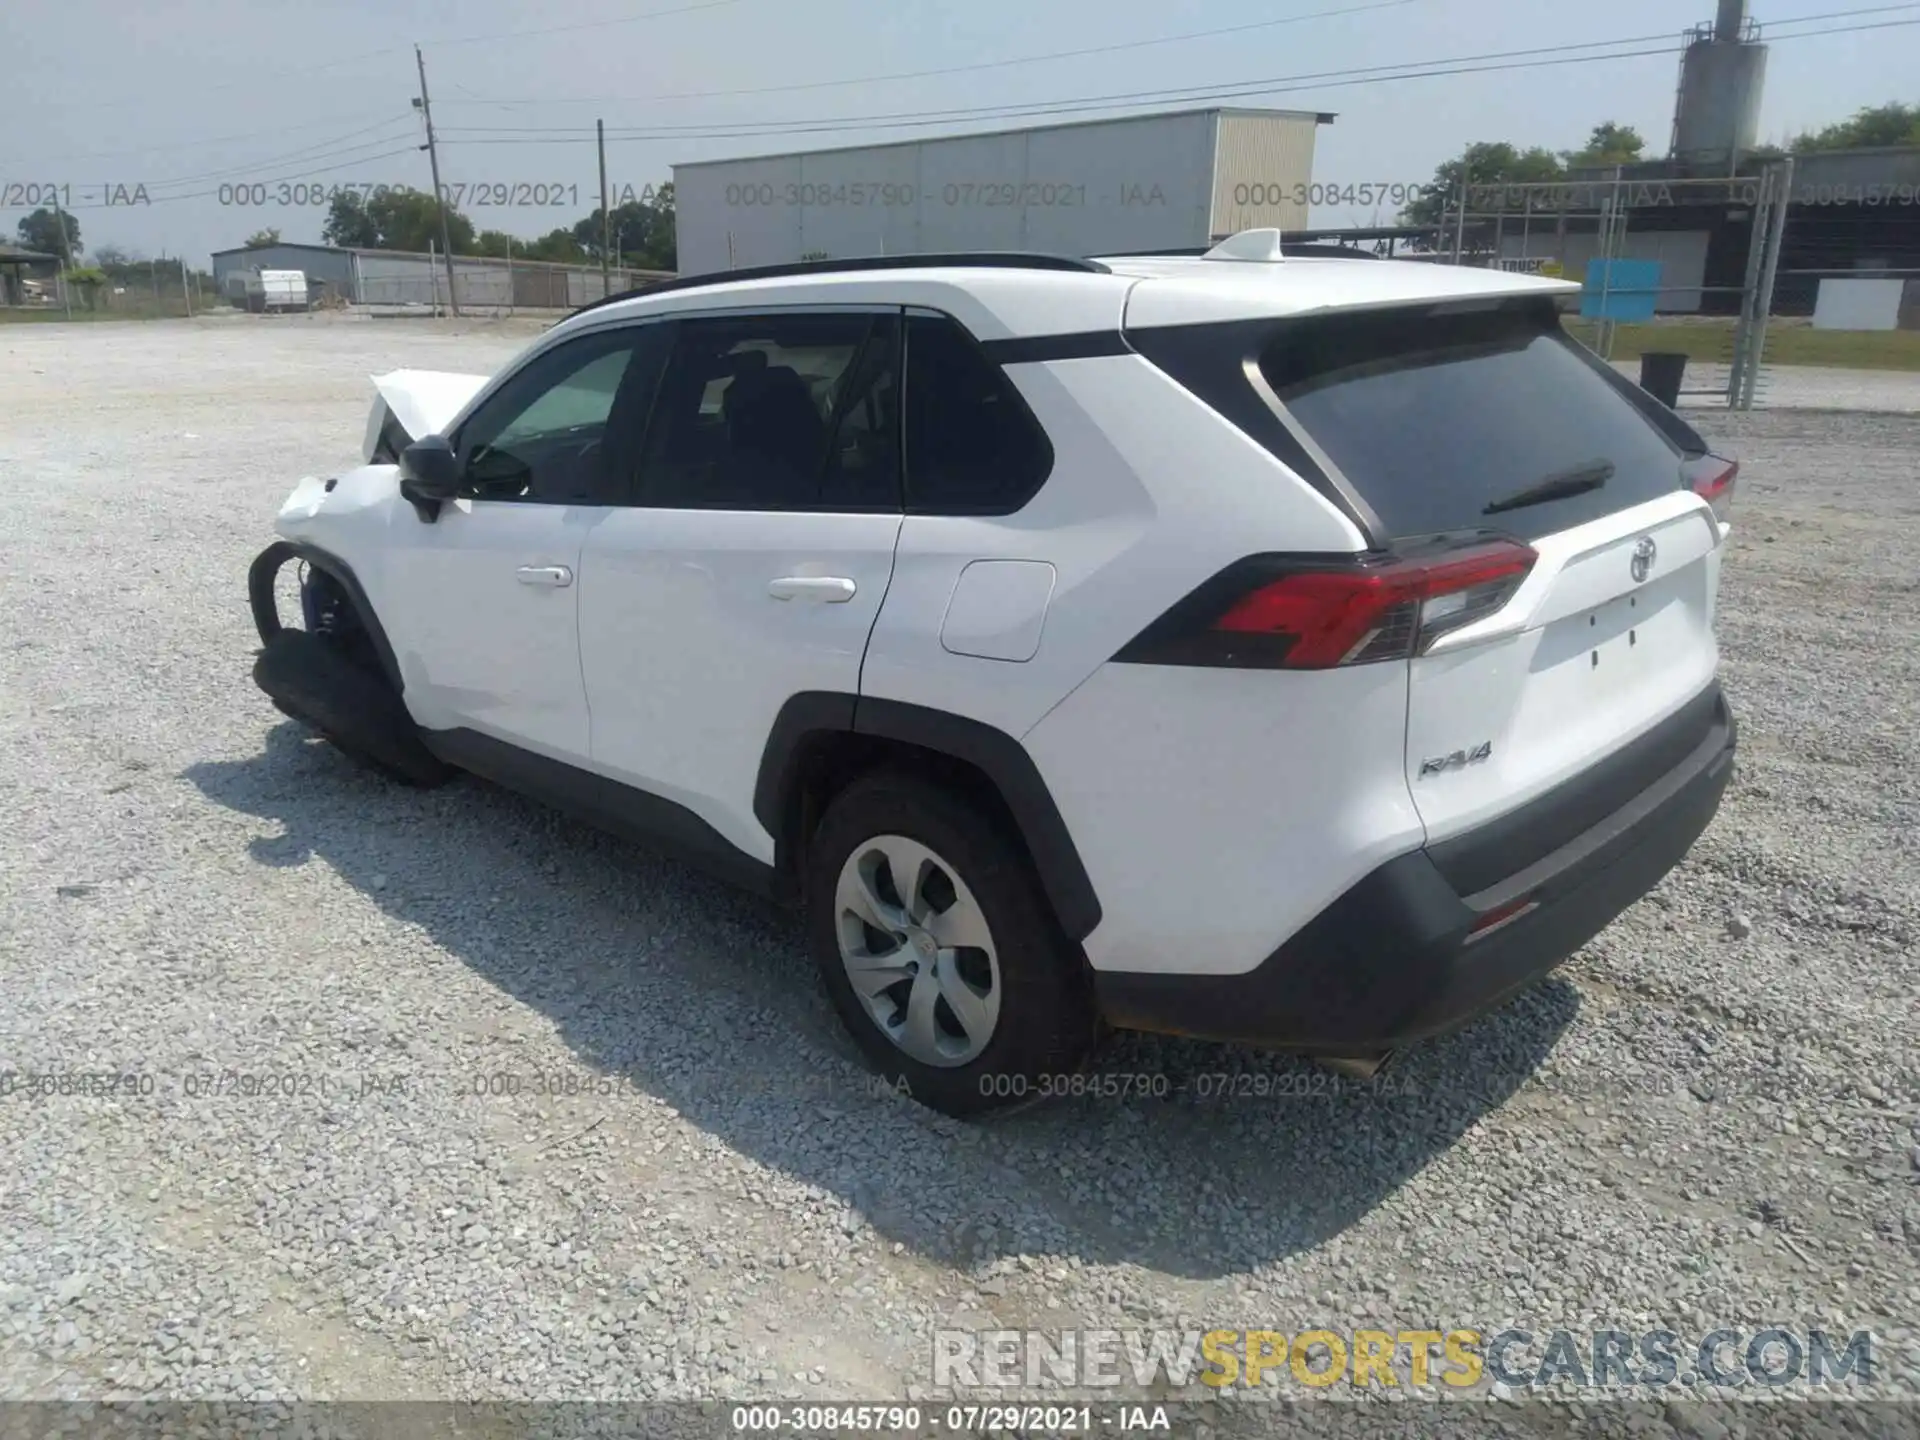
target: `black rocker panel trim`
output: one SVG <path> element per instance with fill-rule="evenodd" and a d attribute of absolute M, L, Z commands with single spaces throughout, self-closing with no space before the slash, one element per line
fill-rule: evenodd
<path fill-rule="evenodd" d="M 779 837 L 800 783 L 803 753 L 809 737 L 834 732 L 870 735 L 920 747 L 975 766 L 998 789 L 1033 858 L 1041 884 L 1066 935 L 1077 943 L 1097 927 L 1103 914 L 1095 890 L 1068 828 L 1030 755 L 1016 738 L 986 724 L 947 712 L 902 702 L 830 692 L 803 692 L 788 699 L 771 729 L 755 787 L 754 812 L 769 832 Z"/>
<path fill-rule="evenodd" d="M 267 547 L 251 564 L 248 579 L 250 609 L 264 645 L 281 632 L 273 588 L 278 571 L 289 559 L 300 559 L 331 576 L 346 593 L 373 642 L 384 674 L 396 693 L 404 693 L 404 680 L 395 654 L 377 614 L 352 568 L 344 560 L 310 543 L 282 539 Z"/>
<path fill-rule="evenodd" d="M 467 728 L 419 732 L 425 745 L 439 759 L 643 847 L 670 854 L 722 880 L 769 899 L 776 894 L 774 869 L 746 854 L 691 811 L 671 801 Z"/>

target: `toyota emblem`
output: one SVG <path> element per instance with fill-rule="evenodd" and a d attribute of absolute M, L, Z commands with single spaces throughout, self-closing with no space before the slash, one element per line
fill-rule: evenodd
<path fill-rule="evenodd" d="M 1635 583 L 1644 583 L 1651 573 L 1657 554 L 1657 547 L 1652 538 L 1643 536 L 1636 544 L 1632 552 L 1630 568 L 1632 578 Z"/>

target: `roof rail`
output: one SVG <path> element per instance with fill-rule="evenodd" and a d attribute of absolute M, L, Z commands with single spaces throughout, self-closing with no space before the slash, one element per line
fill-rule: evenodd
<path fill-rule="evenodd" d="M 715 286 L 738 281 L 872 271 L 931 268 L 980 268 L 1111 273 L 1109 267 L 1095 260 L 1051 254 L 1020 252 L 959 252 L 857 257 L 833 260 L 790 262 L 680 277 L 609 296 L 580 307 L 575 314 L 639 296 Z"/>
<path fill-rule="evenodd" d="M 1378 260 L 1384 258 L 1371 252 L 1344 245 L 1289 241 L 1282 237 L 1282 258 L 1330 258 Z M 1210 252 L 1210 247 L 1183 247 L 1106 253 L 1103 258 L 1110 260 L 1167 258 L 1206 258 Z"/>
<path fill-rule="evenodd" d="M 1295 245 L 1291 244 L 1285 246 L 1285 255 L 1290 258 L 1321 258 L 1371 260 L 1380 260 L 1384 258 L 1376 253 L 1341 244 L 1303 243 Z"/>

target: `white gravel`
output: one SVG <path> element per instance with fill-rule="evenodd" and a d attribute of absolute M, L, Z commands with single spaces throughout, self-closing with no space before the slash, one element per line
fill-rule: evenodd
<path fill-rule="evenodd" d="M 817 989 L 793 922 L 759 904 L 476 783 L 416 794 L 369 778 L 280 718 L 253 686 L 244 572 L 294 477 L 352 462 L 376 370 L 494 367 L 533 326 L 247 320 L 0 329 L 0 1070 L 135 1074 L 151 1093 L 0 1099 L 0 1399 L 919 1397 L 938 1325 L 1635 1328 L 1795 1325 L 1874 1330 L 1883 1381 L 1920 1389 L 1911 1326 L 1920 1302 L 1919 866 L 1920 419 L 1779 412 L 1708 419 L 1745 461 L 1721 616 L 1726 678 L 1744 734 L 1738 778 L 1718 822 L 1675 875 L 1551 981 L 1467 1032 L 1404 1057 L 1393 1095 L 1065 1102 L 980 1128 L 957 1125 L 870 1089 Z M 1318 1072 L 1249 1051 L 1129 1037 L 1105 1059 L 1109 1074 L 1303 1076 Z M 188 1093 L 225 1072 L 272 1077 L 293 1094 Z M 494 1075 L 518 1081 L 519 1096 L 480 1094 Z"/>

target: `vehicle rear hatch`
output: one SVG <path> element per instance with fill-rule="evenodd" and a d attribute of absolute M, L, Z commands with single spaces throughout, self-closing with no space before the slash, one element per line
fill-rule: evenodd
<path fill-rule="evenodd" d="M 1688 751 L 1715 719 L 1700 699 L 1718 668 L 1713 615 L 1723 528 L 1702 495 L 1730 498 L 1731 466 L 1710 456 L 1692 429 L 1623 380 L 1563 332 L 1553 301 L 1533 298 L 1315 314 L 1281 322 L 1261 354 L 1260 372 L 1297 427 L 1331 463 L 1390 550 L 1451 576 L 1405 609 L 1410 673 L 1406 779 L 1433 845 L 1510 812 L 1577 778 L 1639 739 L 1644 764 L 1611 766 L 1605 796 L 1585 795 L 1525 829 L 1529 863 L 1626 801 Z"/>

